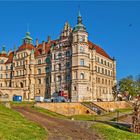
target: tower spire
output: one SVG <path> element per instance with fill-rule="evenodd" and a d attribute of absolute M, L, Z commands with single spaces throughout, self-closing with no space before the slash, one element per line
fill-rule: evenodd
<path fill-rule="evenodd" d="M 77 24 L 82 24 L 82 17 L 79 9 L 78 13 L 77 22 Z"/>

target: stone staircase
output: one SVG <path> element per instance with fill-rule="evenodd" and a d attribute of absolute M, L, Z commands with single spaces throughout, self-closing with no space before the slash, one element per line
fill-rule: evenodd
<path fill-rule="evenodd" d="M 95 112 L 97 113 L 95 114 L 102 115 L 103 115 L 107 113 L 107 110 L 106 110 L 101 107 L 97 105 L 92 102 L 85 102 L 81 103 L 81 104 L 94 111 Z"/>

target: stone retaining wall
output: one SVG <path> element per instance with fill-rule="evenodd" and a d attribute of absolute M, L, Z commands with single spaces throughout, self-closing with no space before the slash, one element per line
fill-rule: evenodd
<path fill-rule="evenodd" d="M 66 116 L 78 115 L 85 114 L 96 114 L 95 112 L 81 104 L 82 103 L 36 103 L 35 106 L 38 107 L 44 108 L 57 113 L 62 114 Z"/>
<path fill-rule="evenodd" d="M 7 94 L 8 96 L 8 100 L 11 101 L 13 100 L 13 96 L 15 95 L 19 95 L 23 97 L 23 94 L 24 92 L 22 88 L 10 88 L 12 87 L 8 88 L 9 87 L 5 88 L 0 88 L 0 94 L 4 94 L 3 95 Z"/>
<path fill-rule="evenodd" d="M 99 106 L 104 109 L 108 111 L 111 110 L 122 109 L 127 108 L 131 108 L 132 106 L 132 105 L 125 101 L 117 101 L 113 102 L 92 102 L 95 104 L 98 106 Z"/>

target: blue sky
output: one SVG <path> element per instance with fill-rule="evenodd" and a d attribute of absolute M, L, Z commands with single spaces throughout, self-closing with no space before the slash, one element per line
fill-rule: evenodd
<path fill-rule="evenodd" d="M 74 27 L 77 21 L 78 6 L 80 5 L 80 10 L 83 18 L 83 22 L 86 27 L 89 34 L 89 40 L 90 40 L 99 45 L 112 57 L 115 56 L 117 63 L 117 79 L 120 79 L 126 76 L 131 75 L 136 75 L 140 74 L 140 2 L 124 2 L 115 2 L 111 1 L 105 2 L 101 1 L 97 2 L 93 1 L 86 2 L 82 1 L 72 2 L 44 2 L 24 2 L 0 2 L 0 47 L 5 43 L 7 50 L 12 49 L 15 43 L 18 47 L 22 42 L 22 38 L 24 37 L 27 30 L 27 24 L 29 24 L 29 30 L 34 41 L 37 37 L 41 43 L 43 40 L 47 40 L 47 36 L 50 35 L 52 39 L 56 39 L 59 35 L 61 31 L 66 20 L 68 20 L 71 26 Z"/>

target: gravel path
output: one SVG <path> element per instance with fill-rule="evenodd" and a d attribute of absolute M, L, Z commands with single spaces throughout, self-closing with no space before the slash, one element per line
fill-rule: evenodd
<path fill-rule="evenodd" d="M 73 121 L 61 119 L 56 118 L 45 115 L 47 114 L 40 113 L 33 109 L 29 107 L 13 107 L 13 109 L 19 112 L 25 117 L 29 120 L 36 122 L 45 128 L 48 132 L 49 133 L 48 140 L 104 140 L 94 132 L 85 128 L 81 127 L 74 122 L 76 121 Z"/>

